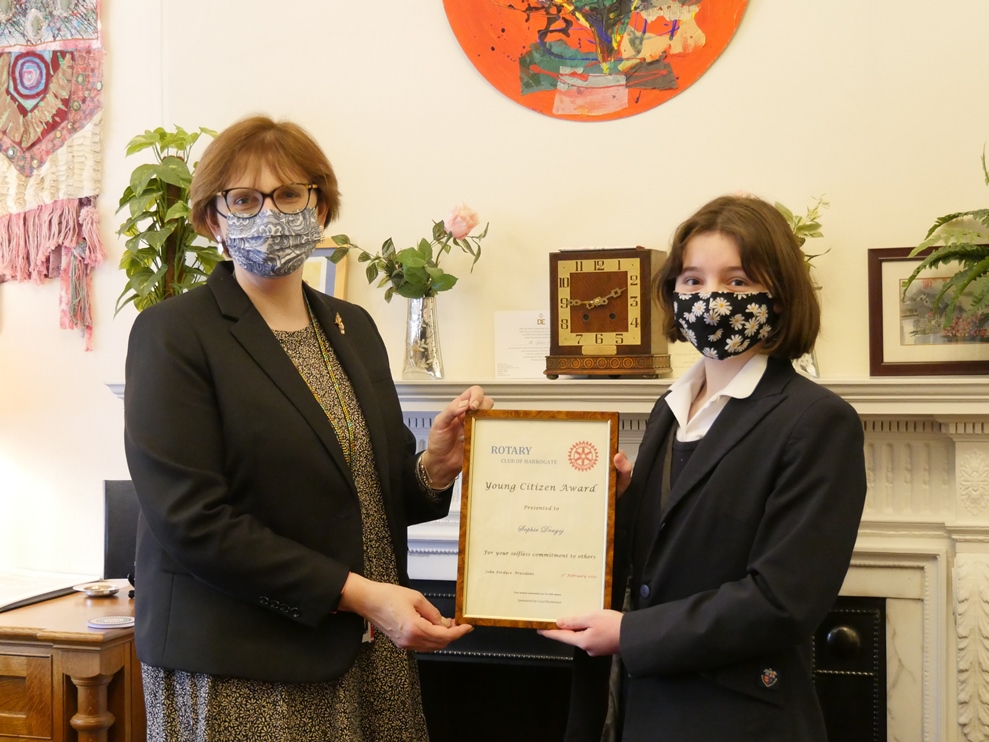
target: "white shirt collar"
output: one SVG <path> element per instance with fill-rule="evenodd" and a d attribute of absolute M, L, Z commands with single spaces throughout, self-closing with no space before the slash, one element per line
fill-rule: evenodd
<path fill-rule="evenodd" d="M 762 378 L 768 365 L 768 355 L 757 352 L 735 375 L 725 387 L 706 401 L 688 422 L 690 406 L 705 380 L 704 359 L 700 359 L 678 379 L 671 385 L 666 401 L 677 420 L 679 429 L 676 437 L 680 440 L 696 440 L 703 436 L 710 428 L 719 413 L 727 404 L 730 398 L 742 399 L 750 396 Z"/>

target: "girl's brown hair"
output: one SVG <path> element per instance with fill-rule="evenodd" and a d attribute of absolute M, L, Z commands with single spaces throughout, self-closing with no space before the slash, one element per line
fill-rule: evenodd
<path fill-rule="evenodd" d="M 215 236 L 216 214 L 216 194 L 229 187 L 231 178 L 248 176 L 262 166 L 268 166 L 276 175 L 289 179 L 303 175 L 307 182 L 317 186 L 317 213 L 322 216 L 324 229 L 339 214 L 340 197 L 335 174 L 326 156 L 310 134 L 296 124 L 286 121 L 276 122 L 269 117 L 257 115 L 243 119 L 224 130 L 209 144 L 195 169 L 190 191 L 191 221 L 198 233 L 211 239 Z"/>
<path fill-rule="evenodd" d="M 682 273 L 686 245 L 693 236 L 708 233 L 719 233 L 733 240 L 738 248 L 743 269 L 749 277 L 763 284 L 773 296 L 781 316 L 772 334 L 763 341 L 763 349 L 770 355 L 794 359 L 812 350 L 820 328 L 820 305 L 803 254 L 787 222 L 774 206 L 759 198 L 750 196 L 722 196 L 706 204 L 679 226 L 673 238 L 670 254 L 660 272 L 657 293 L 663 312 L 663 332 L 669 340 L 686 341 L 673 316 L 673 302 L 677 277 Z"/>

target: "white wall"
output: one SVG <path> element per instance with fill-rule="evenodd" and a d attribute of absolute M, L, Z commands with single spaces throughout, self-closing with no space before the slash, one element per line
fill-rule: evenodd
<path fill-rule="evenodd" d="M 447 377 L 466 382 L 493 377 L 492 312 L 546 306 L 548 252 L 565 246 L 639 244 L 663 249 L 677 223 L 714 195 L 744 189 L 801 210 L 821 193 L 832 203 L 823 220 L 826 237 L 813 246 L 832 250 L 815 262 L 825 305 L 825 328 L 817 353 L 825 378 L 868 375 L 866 250 L 916 244 L 938 214 L 988 205 L 979 159 L 989 133 L 985 43 L 989 4 L 982 0 L 883 3 L 752 0 L 734 40 L 697 83 L 659 108 L 616 122 L 574 123 L 543 117 L 505 98 L 485 81 L 461 52 L 438 0 L 381 0 L 372 6 L 335 0 L 241 1 L 235 4 L 194 0 L 102 0 L 106 54 L 103 231 L 109 255 L 95 277 L 95 350 L 85 354 L 80 337 L 58 329 L 58 285 L 0 285 L 0 565 L 99 573 L 102 553 L 102 481 L 128 477 L 122 449 L 122 404 L 106 389 L 106 382 L 121 382 L 132 309 L 113 317 L 113 305 L 123 286 L 114 208 L 136 160 L 122 157 L 129 137 L 155 125 L 222 128 L 252 111 L 294 119 L 317 135 L 338 172 L 344 199 L 343 215 L 329 233 L 345 232 L 357 243 L 373 249 L 388 236 L 411 245 L 457 201 L 465 200 L 492 226 L 473 276 L 458 255 L 448 262 L 462 282 L 439 300 Z M 398 374 L 405 307 L 398 301 L 387 305 L 354 265 L 348 289 L 351 299 L 367 307 L 379 323 Z M 593 177 L 600 172 L 615 173 L 608 183 Z"/>

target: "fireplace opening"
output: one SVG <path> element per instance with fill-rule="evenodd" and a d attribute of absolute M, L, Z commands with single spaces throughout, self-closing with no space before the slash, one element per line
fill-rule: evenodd
<path fill-rule="evenodd" d="M 814 681 L 825 719 L 829 739 L 844 742 L 884 742 L 887 738 L 886 687 L 886 623 L 884 598 L 840 596 L 814 635 Z"/>
<path fill-rule="evenodd" d="M 479 627 L 443 652 L 419 655 L 419 667 L 425 713 L 432 742 L 504 742 L 550 742 L 563 739 L 568 710 L 572 654 L 569 647 L 542 638 L 533 631 L 496 627 Z M 842 742 L 883 742 L 886 738 L 885 602 L 882 598 L 839 597 L 813 636 L 814 678 L 830 739 Z M 421 591 L 444 615 L 451 616 L 455 613 L 455 581 L 413 580 L 413 587 Z"/>

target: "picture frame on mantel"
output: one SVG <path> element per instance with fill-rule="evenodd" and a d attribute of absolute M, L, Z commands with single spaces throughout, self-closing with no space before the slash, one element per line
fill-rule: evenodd
<path fill-rule="evenodd" d="M 989 374 L 989 338 L 959 338 L 946 335 L 939 324 L 934 321 L 929 310 L 940 286 L 955 272 L 950 265 L 925 271 L 913 282 L 905 297 L 902 290 L 906 280 L 923 259 L 925 252 L 910 258 L 911 248 L 872 248 L 868 250 L 870 376 L 972 375 Z"/>
<path fill-rule="evenodd" d="M 303 270 L 303 280 L 312 287 L 328 295 L 342 299 L 346 299 L 347 272 L 347 259 L 343 260 L 339 263 L 334 263 L 329 259 L 335 249 L 331 240 L 322 240 L 317 247 L 306 261 Z"/>

